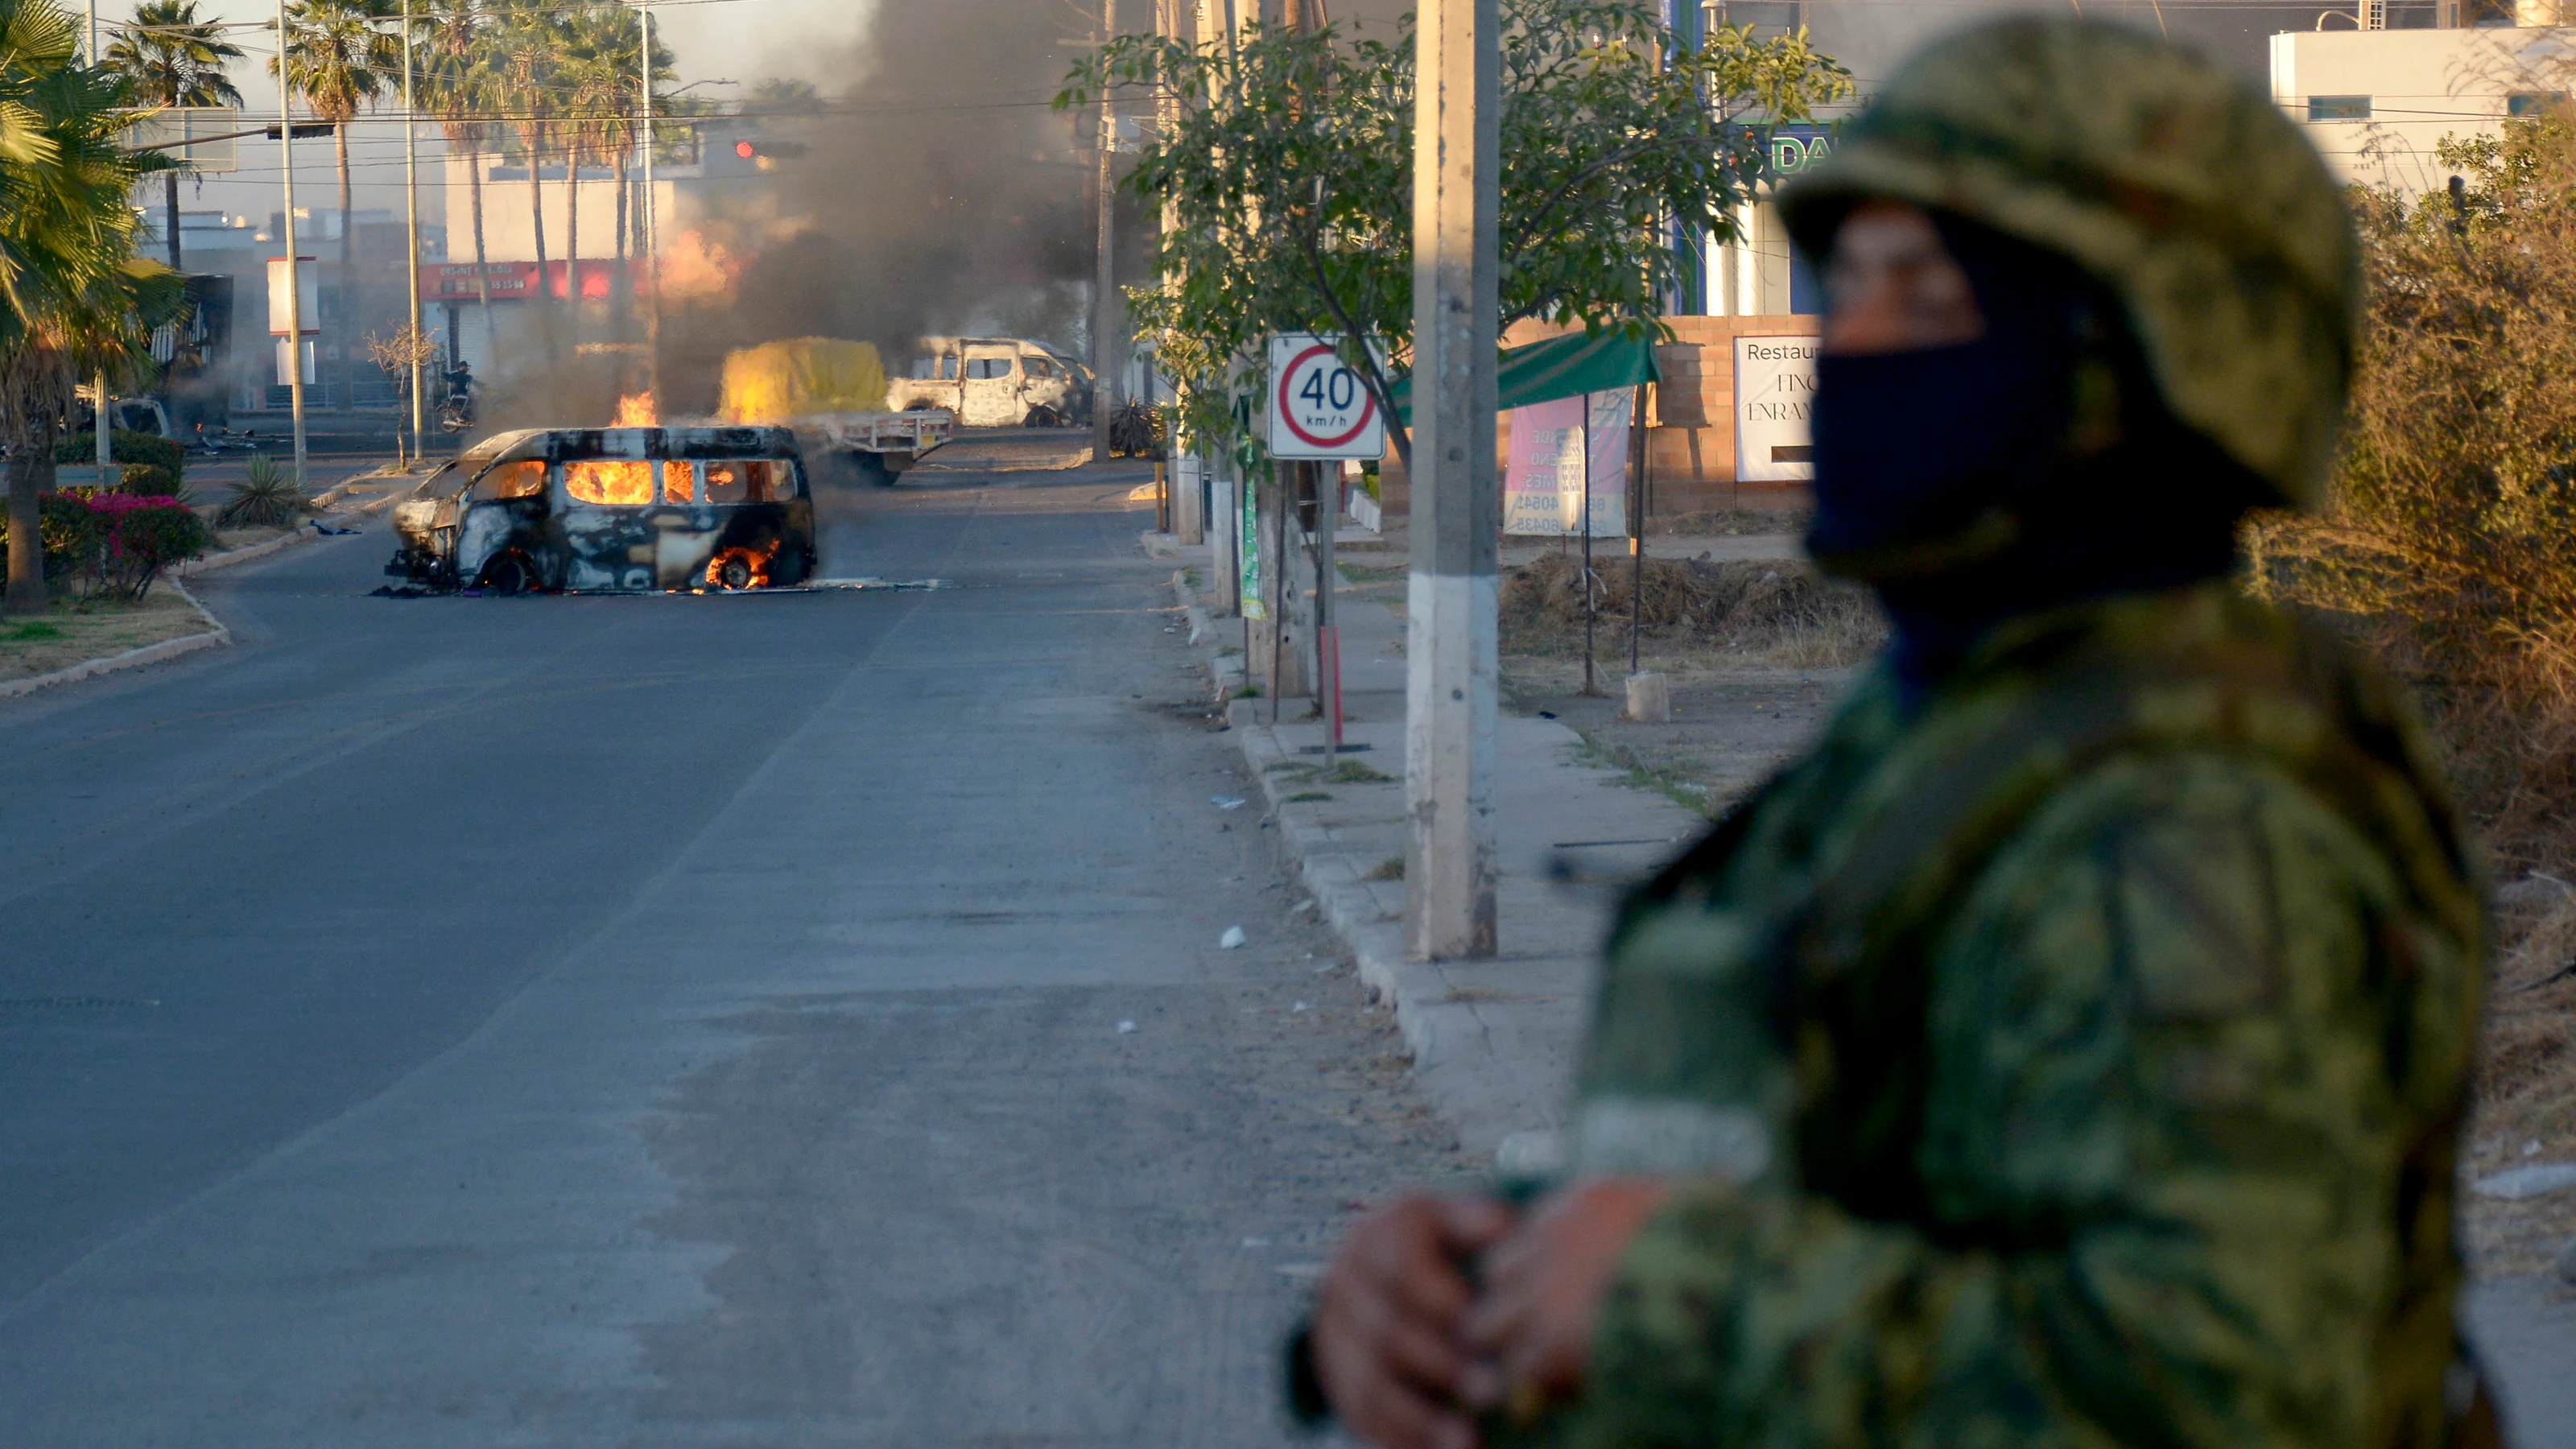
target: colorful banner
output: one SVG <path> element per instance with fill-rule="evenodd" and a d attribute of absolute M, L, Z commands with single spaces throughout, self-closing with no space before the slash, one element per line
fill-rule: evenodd
<path fill-rule="evenodd" d="M 1241 617 L 1250 620 L 1266 620 L 1268 616 L 1262 590 L 1257 533 L 1258 525 L 1258 506 L 1252 470 L 1245 469 L 1237 513 L 1240 527 L 1238 553 L 1240 573 L 1239 596 Z"/>
<path fill-rule="evenodd" d="M 1588 492 L 1590 534 L 1596 538 L 1625 536 L 1630 422 L 1635 392 L 1629 387 L 1511 409 L 1511 446 L 1504 477 L 1504 534 L 1580 537 L 1585 531 Z"/>

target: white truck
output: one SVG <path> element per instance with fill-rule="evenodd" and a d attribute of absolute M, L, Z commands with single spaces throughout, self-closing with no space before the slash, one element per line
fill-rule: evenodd
<path fill-rule="evenodd" d="M 966 427 L 1042 427 L 1087 425 L 1095 392 L 1091 371 L 1068 355 L 1037 341 L 1013 338 L 926 337 L 911 367 L 911 375 L 889 381 L 887 407 L 898 412 L 944 408 Z"/>

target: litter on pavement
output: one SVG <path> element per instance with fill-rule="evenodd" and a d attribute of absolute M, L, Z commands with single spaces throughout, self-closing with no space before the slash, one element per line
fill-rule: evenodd
<path fill-rule="evenodd" d="M 1236 949 L 1245 945 L 1247 938 L 1245 931 L 1239 925 L 1227 928 L 1220 936 L 1219 945 L 1221 949 Z"/>

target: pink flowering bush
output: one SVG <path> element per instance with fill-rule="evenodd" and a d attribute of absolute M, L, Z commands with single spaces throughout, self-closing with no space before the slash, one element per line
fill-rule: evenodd
<path fill-rule="evenodd" d="M 47 493 L 40 498 L 45 567 L 49 585 L 77 587 L 111 598 L 139 601 L 168 565 L 203 553 L 212 540 L 201 517 L 174 497 L 107 492 L 93 493 Z M 6 544 L 6 515 L 0 513 L 0 547 Z"/>

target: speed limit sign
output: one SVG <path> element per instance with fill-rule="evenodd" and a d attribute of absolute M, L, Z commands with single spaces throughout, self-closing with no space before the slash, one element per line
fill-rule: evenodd
<path fill-rule="evenodd" d="M 1271 381 L 1269 447 L 1272 457 L 1295 460 L 1376 459 L 1385 452 L 1385 420 L 1361 374 L 1340 359 L 1338 335 L 1280 334 L 1270 337 L 1268 354 Z"/>

